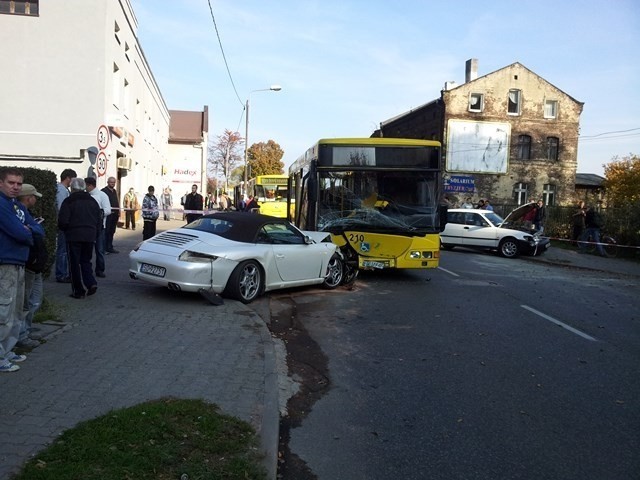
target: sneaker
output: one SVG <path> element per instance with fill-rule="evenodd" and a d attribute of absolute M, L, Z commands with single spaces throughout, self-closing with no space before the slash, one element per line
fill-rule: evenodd
<path fill-rule="evenodd" d="M 90 295 L 94 295 L 97 291 L 98 287 L 97 285 L 92 285 L 92 286 L 88 288 L 87 295 L 92 296 Z"/>
<path fill-rule="evenodd" d="M 71 278 L 69 277 L 64 277 L 62 278 L 58 278 L 55 280 L 59 283 L 71 283 Z"/>
<path fill-rule="evenodd" d="M 16 343 L 16 346 L 20 348 L 25 348 L 29 349 L 34 348 L 39 346 L 41 344 L 38 341 L 27 337 L 26 339 L 20 340 Z"/>
<path fill-rule="evenodd" d="M 25 361 L 28 357 L 25 355 L 16 354 L 15 352 L 9 352 L 5 357 L 6 360 L 11 363 L 11 362 L 18 363 Z"/>
<path fill-rule="evenodd" d="M 16 371 L 20 369 L 20 367 L 9 362 L 5 362 L 7 363 L 0 364 L 0 372 L 12 372 Z"/>
<path fill-rule="evenodd" d="M 109 250 L 108 253 L 112 254 L 116 254 L 121 253 L 117 250 L 113 249 L 111 250 Z"/>
<path fill-rule="evenodd" d="M 96 272 L 96 277 L 103 278 L 107 277 L 106 276 L 105 273 L 101 272 Z"/>

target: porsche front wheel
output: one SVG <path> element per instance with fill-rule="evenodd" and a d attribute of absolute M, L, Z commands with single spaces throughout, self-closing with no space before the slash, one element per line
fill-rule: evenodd
<path fill-rule="evenodd" d="M 263 289 L 263 277 L 260 265 L 255 260 L 249 260 L 243 262 L 235 268 L 230 276 L 225 289 L 225 294 L 232 298 L 247 304 L 251 302 L 260 295 Z"/>
<path fill-rule="evenodd" d="M 333 289 L 339 286 L 343 279 L 344 271 L 344 264 L 342 260 L 338 254 L 334 254 L 331 258 L 328 264 L 327 269 L 327 273 L 325 279 L 323 283 L 323 287 L 327 289 Z"/>

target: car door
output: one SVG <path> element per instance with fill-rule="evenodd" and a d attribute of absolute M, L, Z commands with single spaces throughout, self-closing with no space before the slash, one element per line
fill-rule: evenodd
<path fill-rule="evenodd" d="M 496 239 L 496 227 L 493 227 L 480 213 L 470 212 L 465 214 L 465 220 L 463 240 L 463 245 L 476 247 L 497 248 Z"/>
<path fill-rule="evenodd" d="M 464 212 L 453 212 L 449 211 L 447 217 L 447 223 L 444 230 L 441 233 L 441 239 L 444 244 L 457 245 L 463 245 L 464 238 L 466 231 L 465 229 Z"/>
<path fill-rule="evenodd" d="M 262 234 L 267 236 L 272 246 L 275 262 L 280 278 L 285 282 L 292 282 L 314 278 L 318 278 L 322 263 L 322 255 L 327 249 L 320 249 L 318 244 L 306 244 L 304 236 L 296 229 L 285 223 L 265 224 Z"/>

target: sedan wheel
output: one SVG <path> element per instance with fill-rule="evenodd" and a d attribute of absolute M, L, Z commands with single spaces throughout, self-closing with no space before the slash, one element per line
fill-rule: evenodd
<path fill-rule="evenodd" d="M 228 280 L 225 292 L 228 296 L 247 304 L 254 300 L 262 292 L 263 286 L 262 271 L 258 263 L 252 260 L 249 260 L 242 263 L 235 268 Z"/>
<path fill-rule="evenodd" d="M 513 238 L 505 238 L 500 242 L 498 250 L 500 255 L 507 258 L 515 258 L 518 254 L 518 246 L 516 242 Z"/>
<path fill-rule="evenodd" d="M 327 289 L 333 289 L 339 286 L 343 279 L 344 271 L 344 265 L 342 259 L 335 253 L 331 258 L 328 264 L 327 269 L 327 274 L 324 281 L 323 287 Z"/>

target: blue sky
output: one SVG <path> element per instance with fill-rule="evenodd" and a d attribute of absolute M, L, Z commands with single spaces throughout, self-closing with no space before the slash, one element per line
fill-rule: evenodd
<path fill-rule="evenodd" d="M 585 105 L 581 118 L 577 172 L 603 174 L 602 164 L 610 162 L 612 158 L 640 152 L 640 3 L 636 0 L 594 0 L 478 1 L 462 0 L 456 2 L 364 0 L 210 0 L 231 76 L 227 71 L 207 0 L 131 0 L 138 22 L 138 37 L 169 110 L 200 110 L 208 104 L 210 142 L 227 129 L 245 134 L 243 104 L 250 98 L 249 144 L 273 139 L 286 151 L 283 160 L 287 167 L 320 137 L 369 136 L 379 123 L 439 97 L 445 81 L 464 82 L 466 59 L 478 58 L 478 76 L 483 76 L 517 61 Z M 275 84 L 283 86 L 281 92 L 263 91 L 249 93 Z"/>

